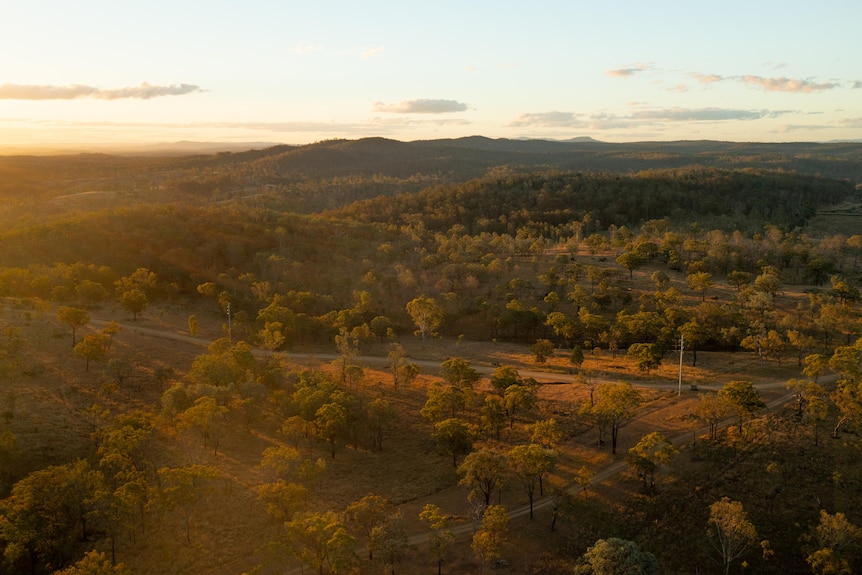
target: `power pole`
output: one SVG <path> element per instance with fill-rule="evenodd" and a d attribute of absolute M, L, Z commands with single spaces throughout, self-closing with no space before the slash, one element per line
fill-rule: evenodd
<path fill-rule="evenodd" d="M 681 395 L 682 375 L 683 362 L 684 340 L 684 335 L 681 334 L 680 339 L 680 348 L 679 371 L 678 394 L 679 397 Z"/>

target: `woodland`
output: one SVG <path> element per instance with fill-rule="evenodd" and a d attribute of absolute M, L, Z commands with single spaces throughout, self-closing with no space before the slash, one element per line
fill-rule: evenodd
<path fill-rule="evenodd" d="M 862 571 L 862 296 L 862 144 L 745 144 L 708 141 L 628 144 L 470 139 L 432 141 L 340 140 L 209 155 L 0 156 L 0 574 L 481 573 L 519 574 L 850 573 Z"/>

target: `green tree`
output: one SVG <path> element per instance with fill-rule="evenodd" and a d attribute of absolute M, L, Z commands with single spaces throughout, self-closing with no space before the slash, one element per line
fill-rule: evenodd
<path fill-rule="evenodd" d="M 88 334 L 79 342 L 74 346 L 73 350 L 75 354 L 85 359 L 85 371 L 89 371 L 89 363 L 91 360 L 96 361 L 105 357 L 107 351 L 106 346 L 106 338 L 100 333 Z"/>
<path fill-rule="evenodd" d="M 355 562 L 354 541 L 343 522 L 334 511 L 319 513 L 298 513 L 286 524 L 288 539 L 291 543 L 291 552 L 301 563 L 309 565 L 320 575 L 324 574 L 327 568 L 333 573 L 345 573 Z"/>
<path fill-rule="evenodd" d="M 378 559 L 384 566 L 390 575 L 395 575 L 395 567 L 398 562 L 403 560 L 407 555 L 409 547 L 408 534 L 400 509 L 389 515 L 380 523 L 373 528 L 369 537 L 373 547 L 377 552 Z"/>
<path fill-rule="evenodd" d="M 709 429 L 708 435 L 710 440 L 717 439 L 718 424 L 726 418 L 730 410 L 731 406 L 727 399 L 719 394 L 705 393 L 700 396 L 700 401 L 695 409 L 694 416 L 707 424 Z"/>
<path fill-rule="evenodd" d="M 376 528 L 383 523 L 392 512 L 392 506 L 386 499 L 378 495 L 368 495 L 352 503 L 346 509 L 345 514 L 348 521 L 358 526 L 366 537 L 366 549 L 368 553 L 368 559 L 373 561 L 373 553 L 375 547 L 373 533 Z"/>
<path fill-rule="evenodd" d="M 714 283 L 712 276 L 709 272 L 696 272 L 688 275 L 686 279 L 689 288 L 701 295 L 702 301 L 705 301 L 706 293 L 713 287 Z"/>
<path fill-rule="evenodd" d="M 762 400 L 758 391 L 751 381 L 743 381 L 735 380 L 727 383 L 723 388 L 719 390 L 718 395 L 729 403 L 737 414 L 739 430 L 742 434 L 744 418 L 749 417 L 760 410 L 765 408 L 765 404 Z"/>
<path fill-rule="evenodd" d="M 477 495 L 481 497 L 486 506 L 490 505 L 493 490 L 502 488 L 508 466 L 506 456 L 496 451 L 488 449 L 480 449 L 480 450 L 469 453 L 458 468 L 458 474 L 463 476 L 458 484 L 470 488 L 470 496 Z"/>
<path fill-rule="evenodd" d="M 196 399 L 191 407 L 185 410 L 179 417 L 179 425 L 181 429 L 196 428 L 204 440 L 204 448 L 208 448 L 208 443 L 212 440 L 214 452 L 217 454 L 224 418 L 228 410 L 225 406 L 220 406 L 215 398 L 208 396 L 203 396 Z"/>
<path fill-rule="evenodd" d="M 218 473 L 214 468 L 197 464 L 176 468 L 161 468 L 157 471 L 161 488 L 159 494 L 161 505 L 168 510 L 180 509 L 184 520 L 186 540 L 190 544 L 190 521 L 192 513 L 211 487 L 211 482 L 218 477 Z"/>
<path fill-rule="evenodd" d="M 453 385 L 471 390 L 480 379 L 480 374 L 471 365 L 470 361 L 462 358 L 451 358 L 441 363 L 441 376 L 448 382 Z"/>
<path fill-rule="evenodd" d="M 552 449 L 544 448 L 536 444 L 514 446 L 509 452 L 508 457 L 511 468 L 522 484 L 528 497 L 530 509 L 530 519 L 533 519 L 533 504 L 536 487 L 539 487 L 540 495 L 543 495 L 543 477 L 552 470 L 557 458 L 557 452 Z"/>
<path fill-rule="evenodd" d="M 812 571 L 815 575 L 849 575 L 855 572 L 862 543 L 862 529 L 851 523 L 843 513 L 830 514 L 821 509 L 819 523 L 812 529 L 807 539 L 812 543 L 808 547 L 806 561 L 811 567 Z"/>
<path fill-rule="evenodd" d="M 453 467 L 457 469 L 459 457 L 465 456 L 472 451 L 475 435 L 475 431 L 473 426 L 460 419 L 454 418 L 449 418 L 435 424 L 435 430 L 433 436 L 439 450 L 444 453 L 452 457 Z"/>
<path fill-rule="evenodd" d="M 643 437 L 634 447 L 629 450 L 628 457 L 628 462 L 635 470 L 638 476 L 643 482 L 643 489 L 645 493 L 655 491 L 655 475 L 659 467 L 668 463 L 672 457 L 678 453 L 678 449 L 660 432 L 653 432 Z"/>
<path fill-rule="evenodd" d="M 148 299 L 145 293 L 138 289 L 131 289 L 121 294 L 121 306 L 127 311 L 133 314 L 133 321 L 136 321 L 138 315 L 144 311 L 148 304 Z"/>
<path fill-rule="evenodd" d="M 424 506 L 422 511 L 419 516 L 422 521 L 428 524 L 430 532 L 430 541 L 431 549 L 436 561 L 438 575 L 442 575 L 442 565 L 451 544 L 455 541 L 455 537 L 451 529 L 451 521 L 449 516 L 443 514 L 439 506 L 429 503 Z"/>
<path fill-rule="evenodd" d="M 430 335 L 434 335 L 442 322 L 443 316 L 443 312 L 434 298 L 426 296 L 421 296 L 409 301 L 406 307 L 407 311 L 417 328 L 415 334 L 420 336 L 423 341 Z"/>
<path fill-rule="evenodd" d="M 708 522 L 708 533 L 713 542 L 718 553 L 725 575 L 729 574 L 732 563 L 746 554 L 757 542 L 757 533 L 753 524 L 749 521 L 741 503 L 725 497 L 710 506 L 710 514 Z"/>
<path fill-rule="evenodd" d="M 53 573 L 53 575 L 131 575 L 131 571 L 122 564 L 114 564 L 107 558 L 103 552 L 92 550 L 85 554 L 83 558 L 71 566 Z"/>
<path fill-rule="evenodd" d="M 533 354 L 536 362 L 542 364 L 546 362 L 548 358 L 552 356 L 555 348 L 554 343 L 547 339 L 539 339 L 531 346 L 530 350 Z"/>
<path fill-rule="evenodd" d="M 57 316 L 60 321 L 68 326 L 72 332 L 72 348 L 77 343 L 76 336 L 77 329 L 86 325 L 90 322 L 90 318 L 86 309 L 66 306 L 60 306 L 57 311 Z"/>
<path fill-rule="evenodd" d="M 579 561 L 574 571 L 576 575 L 660 575 L 658 562 L 653 554 L 643 551 L 635 542 L 616 538 L 597 540 L 587 551 Z"/>
<path fill-rule="evenodd" d="M 474 534 L 471 546 L 474 553 L 480 561 L 480 573 L 484 572 L 485 565 L 500 556 L 501 546 L 508 533 L 509 517 L 503 506 L 493 505 L 486 508 L 483 516 L 481 529 Z"/>
<path fill-rule="evenodd" d="M 315 422 L 318 432 L 323 439 L 329 443 L 332 458 L 335 458 L 337 440 L 342 437 L 346 431 L 348 420 L 348 410 L 342 405 L 334 402 L 324 404 L 316 411 L 315 418 Z"/>
<path fill-rule="evenodd" d="M 616 262 L 620 265 L 628 270 L 630 275 L 631 280 L 633 277 L 633 271 L 641 267 L 646 263 L 646 259 L 636 252 L 625 252 L 616 257 Z"/>
<path fill-rule="evenodd" d="M 611 431 L 612 449 L 612 454 L 616 454 L 619 432 L 622 426 L 634 415 L 634 411 L 640 404 L 642 400 L 640 394 L 629 383 L 605 383 L 599 384 L 596 390 L 596 400 L 590 411 L 600 419 L 606 422 Z"/>
<path fill-rule="evenodd" d="M 661 362 L 662 352 L 658 345 L 654 343 L 635 343 L 630 346 L 625 357 L 632 359 L 636 364 L 640 371 L 648 375 L 652 370 L 657 368 Z"/>

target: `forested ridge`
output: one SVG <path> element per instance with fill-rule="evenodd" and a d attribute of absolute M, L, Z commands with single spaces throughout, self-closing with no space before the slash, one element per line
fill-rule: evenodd
<path fill-rule="evenodd" d="M 318 573 L 527 573 L 531 575 L 596 574 L 622 556 L 645 573 L 851 573 L 862 569 L 862 515 L 857 504 L 862 484 L 862 232 L 857 145 L 678 143 L 521 142 L 475 138 L 408 143 L 373 139 L 182 157 L 86 155 L 0 158 L 0 300 L 0 574 L 281 573 L 308 569 Z"/>

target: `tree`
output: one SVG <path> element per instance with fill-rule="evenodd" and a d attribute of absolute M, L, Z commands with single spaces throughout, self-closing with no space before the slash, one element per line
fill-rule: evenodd
<path fill-rule="evenodd" d="M 718 393 L 719 396 L 727 401 L 737 413 L 739 430 L 742 434 L 744 418 L 752 415 L 761 409 L 765 408 L 765 404 L 762 400 L 758 391 L 750 381 L 741 381 L 735 380 L 727 383 Z"/>
<path fill-rule="evenodd" d="M 70 567 L 54 572 L 53 575 L 131 575 L 131 573 L 122 563 L 118 564 L 114 564 L 107 558 L 103 552 L 92 550 L 85 554 L 83 558 Z"/>
<path fill-rule="evenodd" d="M 415 334 L 420 336 L 423 341 L 430 335 L 434 335 L 441 323 L 443 318 L 443 314 L 442 310 L 434 298 L 426 296 L 421 296 L 409 301 L 406 307 L 407 311 L 417 328 Z"/>
<path fill-rule="evenodd" d="M 368 557 L 369 560 L 373 560 L 373 555 L 374 547 L 372 533 L 379 525 L 385 521 L 387 517 L 391 512 L 391 504 L 384 498 L 378 495 L 368 495 L 348 505 L 345 514 L 348 521 L 359 526 L 366 538 Z"/>
<path fill-rule="evenodd" d="M 503 403 L 509 416 L 510 422 L 510 429 L 514 427 L 514 421 L 517 414 L 521 411 L 527 411 L 533 409 L 539 401 L 535 387 L 526 382 L 523 384 L 518 384 L 510 385 L 506 390 L 503 399 Z"/>
<path fill-rule="evenodd" d="M 336 512 L 329 511 L 321 513 L 297 513 L 286 525 L 288 540 L 292 543 L 291 553 L 301 562 L 309 565 L 321 575 L 325 573 L 327 567 L 334 573 L 344 573 L 355 561 L 354 547 L 355 542 Z"/>
<path fill-rule="evenodd" d="M 695 416 L 699 419 L 707 423 L 709 430 L 709 439 L 714 441 L 717 437 L 717 432 L 719 423 L 726 418 L 731 407 L 727 399 L 721 395 L 709 393 L 706 393 L 700 396 L 700 402 L 695 409 Z"/>
<path fill-rule="evenodd" d="M 472 451 L 473 443 L 475 436 L 475 431 L 473 426 L 460 419 L 454 418 L 449 418 L 435 424 L 435 430 L 433 436 L 439 450 L 443 453 L 452 456 L 453 468 L 457 469 L 459 457 L 466 455 Z"/>
<path fill-rule="evenodd" d="M 484 566 L 493 559 L 500 557 L 500 547 L 508 533 L 509 517 L 503 506 L 493 505 L 486 508 L 482 521 L 481 529 L 474 534 L 471 547 L 482 565 L 480 573 L 484 571 Z"/>
<path fill-rule="evenodd" d="M 642 551 L 636 542 L 615 538 L 597 540 L 587 551 L 579 561 L 574 571 L 576 575 L 660 575 L 658 562 L 653 554 Z"/>
<path fill-rule="evenodd" d="M 655 475 L 659 466 L 667 464 L 673 456 L 678 453 L 678 449 L 660 432 L 653 432 L 643 437 L 634 447 L 629 450 L 628 457 L 629 464 L 636 470 L 638 477 L 643 480 L 643 489 L 646 494 L 655 490 Z"/>
<path fill-rule="evenodd" d="M 571 353 L 570 358 L 570 363 L 576 367 L 580 367 L 584 361 L 584 355 L 582 350 L 580 346 L 574 346 Z"/>
<path fill-rule="evenodd" d="M 547 361 L 548 357 L 552 356 L 555 348 L 554 343 L 547 339 L 539 339 L 531 346 L 530 350 L 534 355 L 536 362 L 542 364 Z"/>
<path fill-rule="evenodd" d="M 390 575 L 395 575 L 395 565 L 406 557 L 409 548 L 408 535 L 400 510 L 389 515 L 380 523 L 373 528 L 369 537 L 373 547 L 377 552 L 378 559 L 386 568 Z"/>
<path fill-rule="evenodd" d="M 450 545 L 455 541 L 455 537 L 451 529 L 451 519 L 447 516 L 442 514 L 439 506 L 429 503 L 424 506 L 418 518 L 428 524 L 430 531 L 430 539 L 431 549 L 437 564 L 438 575 L 442 575 L 442 564 Z"/>
<path fill-rule="evenodd" d="M 843 512 L 832 515 L 821 509 L 819 523 L 812 529 L 808 539 L 811 543 L 807 552 L 806 562 L 810 565 L 815 575 L 849 575 L 853 573 L 862 542 L 862 529 L 848 521 Z"/>
<path fill-rule="evenodd" d="M 73 350 L 75 354 L 85 359 L 85 371 L 89 371 L 89 363 L 91 360 L 95 361 L 101 359 L 105 356 L 107 351 L 106 346 L 106 338 L 100 333 L 93 333 L 87 335 L 79 342 L 74 346 Z"/>
<path fill-rule="evenodd" d="M 491 377 L 491 384 L 495 391 L 502 396 L 509 386 L 522 383 L 522 380 L 516 368 L 510 365 L 503 365 L 495 368 L 495 369 Z"/>
<path fill-rule="evenodd" d="M 219 405 L 215 398 L 208 396 L 203 396 L 196 399 L 192 405 L 179 416 L 180 428 L 196 428 L 200 433 L 204 441 L 204 448 L 207 448 L 209 440 L 213 439 L 213 450 L 217 455 L 221 431 L 225 415 L 228 411 L 227 407 Z"/>
<path fill-rule="evenodd" d="M 508 466 L 506 457 L 500 453 L 489 449 L 480 449 L 467 455 L 457 470 L 462 477 L 459 484 L 470 489 L 470 495 L 480 495 L 486 506 L 490 505 L 491 497 L 494 490 L 502 488 Z"/>
<path fill-rule="evenodd" d="M 26 564 L 28 572 L 35 573 L 50 565 L 62 565 L 69 561 L 68 553 L 78 539 L 87 538 L 86 521 L 90 511 L 86 503 L 94 497 L 93 472 L 83 459 L 78 462 L 60 466 L 51 466 L 31 473 L 14 484 L 9 497 L 0 501 L 0 539 L 4 544 L 3 554 L 15 572 L 23 572 Z"/>
<path fill-rule="evenodd" d="M 687 276 L 686 280 L 689 287 L 690 288 L 701 295 L 702 301 L 705 301 L 706 294 L 708 291 L 714 284 L 712 276 L 709 272 L 702 272 L 696 272 Z"/>
<path fill-rule="evenodd" d="M 202 465 L 194 464 L 179 468 L 161 468 L 157 471 L 161 487 L 160 494 L 161 504 L 168 510 L 180 509 L 184 519 L 186 541 L 190 544 L 190 518 L 194 509 L 204 496 L 211 481 L 219 475 L 215 469 Z"/>
<path fill-rule="evenodd" d="M 133 321 L 136 321 L 138 314 L 142 313 L 146 308 L 148 304 L 148 299 L 145 293 L 138 289 L 131 289 L 121 294 L 121 306 L 127 311 L 133 314 Z"/>
<path fill-rule="evenodd" d="M 646 263 L 646 259 L 636 252 L 625 252 L 616 257 L 616 262 L 629 271 L 630 279 L 632 279 L 634 270 L 639 268 Z"/>
<path fill-rule="evenodd" d="M 315 418 L 315 423 L 321 437 L 329 443 L 332 458 L 335 459 L 335 450 L 337 441 L 344 433 L 347 427 L 348 413 L 346 408 L 338 403 L 333 402 L 324 404 L 316 411 Z"/>
<path fill-rule="evenodd" d="M 76 343 L 76 333 L 77 329 L 86 325 L 90 322 L 90 318 L 86 309 L 66 306 L 60 306 L 57 311 L 57 316 L 60 321 L 68 326 L 72 332 L 72 348 Z"/>
<path fill-rule="evenodd" d="M 727 274 L 727 280 L 729 284 L 734 286 L 738 292 L 742 287 L 751 283 L 751 275 L 750 273 L 738 270 L 734 270 Z"/>
<path fill-rule="evenodd" d="M 506 411 L 501 398 L 495 395 L 486 395 L 481 410 L 480 420 L 482 428 L 490 432 L 495 439 L 499 439 L 501 431 L 505 427 L 506 417 Z"/>
<path fill-rule="evenodd" d="M 630 346 L 625 357 L 632 359 L 636 364 L 640 371 L 649 375 L 650 371 L 657 368 L 661 362 L 662 353 L 658 345 L 654 343 L 635 343 Z"/>
<path fill-rule="evenodd" d="M 376 398 L 369 403 L 366 412 L 366 420 L 374 448 L 378 451 L 383 451 L 383 441 L 388 436 L 391 431 L 391 427 L 398 417 L 397 411 L 392 406 L 389 401 L 382 398 Z"/>
<path fill-rule="evenodd" d="M 754 288 L 758 291 L 769 295 L 774 303 L 776 295 L 781 291 L 782 283 L 776 272 L 768 271 L 765 271 L 754 280 Z"/>
<path fill-rule="evenodd" d="M 729 574 L 731 564 L 746 554 L 757 542 L 757 533 L 753 524 L 749 521 L 741 503 L 725 497 L 710 506 L 710 516 L 708 522 L 708 532 L 719 554 L 725 575 Z"/>
<path fill-rule="evenodd" d="M 521 482 L 528 496 L 530 508 L 530 519 L 533 519 L 533 505 L 535 490 L 538 485 L 540 492 L 543 496 L 543 477 L 552 470 L 558 456 L 554 449 L 547 449 L 535 444 L 514 446 L 509 452 L 508 457 L 510 465 L 515 474 Z"/>
<path fill-rule="evenodd" d="M 445 361 L 441 364 L 441 376 L 448 382 L 461 388 L 469 389 L 471 391 L 480 378 L 480 374 L 475 369 L 471 367 L 470 361 L 462 358 L 452 358 Z"/>
<path fill-rule="evenodd" d="M 629 383 L 601 383 L 596 390 L 596 402 L 590 411 L 601 419 L 605 420 L 611 432 L 612 444 L 612 454 L 616 454 L 619 432 L 620 428 L 633 416 L 635 408 L 641 403 L 641 396 Z"/>

